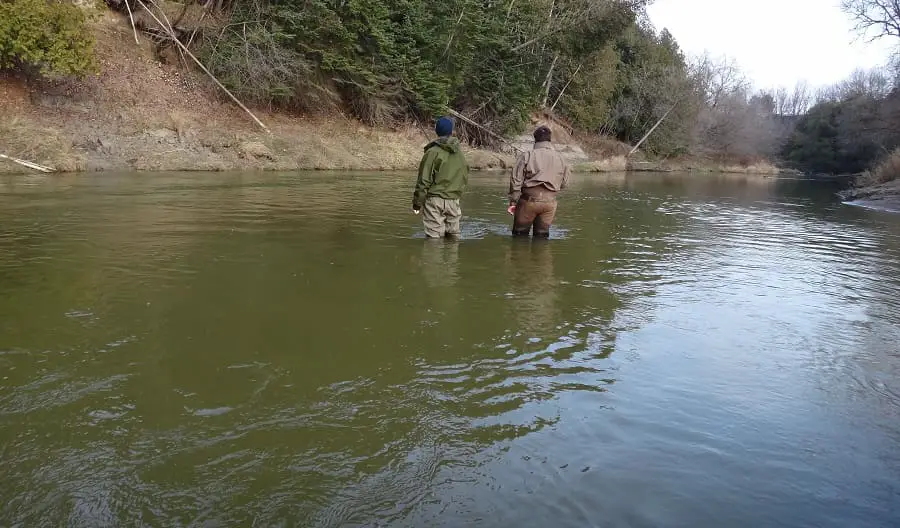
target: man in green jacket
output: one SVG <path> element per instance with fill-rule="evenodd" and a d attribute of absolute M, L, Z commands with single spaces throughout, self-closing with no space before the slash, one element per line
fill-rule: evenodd
<path fill-rule="evenodd" d="M 467 186 L 469 168 L 458 139 L 451 136 L 453 129 L 453 121 L 446 117 L 442 117 L 436 122 L 435 131 L 439 138 L 425 146 L 425 152 L 420 164 L 414 194 L 412 207 L 414 213 L 419 214 L 424 208 L 423 221 L 426 236 L 430 238 L 454 237 L 459 235 L 461 214 L 460 199 Z"/>

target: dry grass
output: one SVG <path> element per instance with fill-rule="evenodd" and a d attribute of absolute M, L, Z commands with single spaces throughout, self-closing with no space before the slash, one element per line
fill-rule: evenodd
<path fill-rule="evenodd" d="M 551 129 L 553 142 L 566 144 L 574 142 L 573 131 L 573 126 L 560 116 L 552 115 L 547 112 L 536 112 L 531 114 L 530 119 L 530 124 L 526 129 L 525 133 L 530 136 L 533 130 L 540 126 L 546 126 Z"/>
<path fill-rule="evenodd" d="M 727 159 L 684 156 L 655 163 L 649 163 L 645 165 L 655 166 L 662 170 L 709 173 L 745 174 L 750 175 L 779 175 L 783 170 L 767 161 L 756 159 L 752 160 L 746 159 Z"/>
<path fill-rule="evenodd" d="M 297 119 L 279 118 L 272 123 L 274 138 L 255 134 L 254 139 L 269 145 L 276 154 L 286 162 L 290 161 L 296 167 L 324 170 L 409 170 L 417 167 L 422 153 L 422 147 L 427 141 L 417 130 L 408 128 L 395 131 L 373 128 L 352 120 L 319 117 L 310 119 Z"/>
<path fill-rule="evenodd" d="M 578 134 L 573 139 L 578 143 L 591 158 L 604 160 L 610 158 L 624 158 L 628 155 L 632 148 L 631 146 L 613 138 L 596 134 Z"/>
<path fill-rule="evenodd" d="M 18 158 L 52 167 L 61 172 L 69 172 L 83 170 L 84 160 L 74 151 L 72 140 L 55 129 L 32 126 L 19 117 L 0 118 L 0 137 L 4 138 L 3 147 L 7 151 L 2 153 Z M 0 168 L 2 170 L 19 172 L 23 168 L 5 162 Z"/>
<path fill-rule="evenodd" d="M 515 160 L 514 156 L 508 154 L 482 150 L 466 150 L 465 154 L 471 170 L 503 170 L 508 169 L 514 166 Z"/>
<path fill-rule="evenodd" d="M 628 163 L 626 157 L 620 155 L 618 156 L 609 157 L 601 160 L 584 163 L 574 166 L 574 172 L 625 172 L 628 168 Z"/>
<path fill-rule="evenodd" d="M 894 150 L 894 151 L 871 170 L 865 172 L 858 176 L 855 182 L 856 186 L 861 187 L 866 187 L 878 185 L 896 180 L 900 177 L 900 148 Z"/>
<path fill-rule="evenodd" d="M 780 173 L 780 169 L 768 162 L 758 162 L 747 165 L 727 165 L 721 168 L 720 172 L 740 174 L 776 175 Z"/>
<path fill-rule="evenodd" d="M 169 126 L 177 135 L 180 140 L 183 141 L 193 138 L 196 134 L 192 117 L 188 114 L 179 110 L 170 110 L 168 114 L 169 120 L 170 121 Z"/>

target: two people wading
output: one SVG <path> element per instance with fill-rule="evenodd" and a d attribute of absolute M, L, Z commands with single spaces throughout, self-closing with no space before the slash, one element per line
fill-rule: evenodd
<path fill-rule="evenodd" d="M 419 167 L 412 207 L 415 214 L 422 213 L 425 232 L 427 238 L 457 237 L 460 232 L 461 207 L 460 199 L 468 184 L 469 167 L 458 139 L 453 136 L 453 121 L 446 117 L 438 119 L 435 128 L 438 138 L 427 145 Z M 548 238 L 557 209 L 557 193 L 567 187 L 570 175 L 570 168 L 559 153 L 552 147 L 552 132 L 547 126 L 540 126 L 534 132 L 534 148 L 520 154 L 510 176 L 508 197 L 509 201 L 508 212 L 514 216 L 512 235 L 526 237 L 532 234 L 536 238 Z"/>

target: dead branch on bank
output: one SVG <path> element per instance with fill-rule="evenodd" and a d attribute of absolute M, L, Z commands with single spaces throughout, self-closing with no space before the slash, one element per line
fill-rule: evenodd
<path fill-rule="evenodd" d="M 142 0 L 112 0 L 110 3 L 119 7 L 124 3 L 135 33 L 136 42 L 137 40 L 135 20 L 129 2 L 133 1 L 156 22 L 158 28 L 142 28 L 143 32 L 151 35 L 155 38 L 173 43 L 177 48 L 183 59 L 185 54 L 223 91 L 228 95 L 230 99 L 252 118 L 255 123 L 268 133 L 272 133 L 270 129 L 244 104 L 210 72 L 208 68 L 180 41 L 178 34 L 178 24 L 184 16 L 184 9 L 176 20 L 175 25 L 171 22 L 162 7 L 153 0 L 146 0 L 159 11 L 159 16 Z"/>
<path fill-rule="evenodd" d="M 55 172 L 55 169 L 24 160 L 23 160 L 6 155 L 0 153 L 0 159 L 5 159 L 17 164 L 39 171 L 47 173 Z"/>
<path fill-rule="evenodd" d="M 448 112 L 455 117 L 473 126 L 482 130 L 491 136 L 508 145 L 517 151 L 522 152 L 524 151 L 522 149 L 511 143 L 500 135 L 492 131 L 486 127 L 476 122 L 462 114 L 450 108 L 447 108 Z"/>

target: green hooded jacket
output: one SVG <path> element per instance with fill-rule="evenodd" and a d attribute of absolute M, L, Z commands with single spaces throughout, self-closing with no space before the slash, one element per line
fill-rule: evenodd
<path fill-rule="evenodd" d="M 419 210 L 423 207 L 428 196 L 433 196 L 451 200 L 459 199 L 467 186 L 469 168 L 458 139 L 454 137 L 442 137 L 428 144 L 425 148 L 425 153 L 420 163 L 413 201 L 413 207 Z"/>

